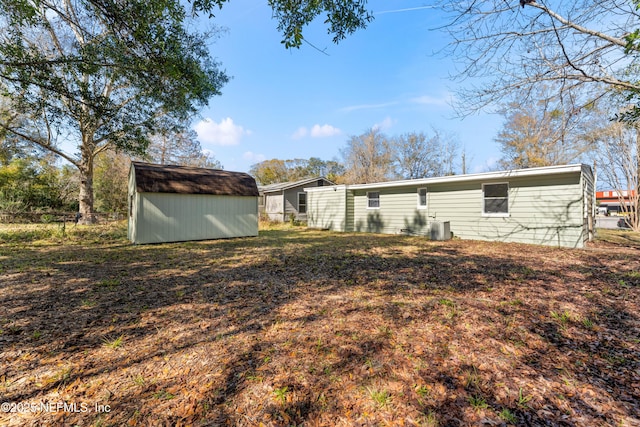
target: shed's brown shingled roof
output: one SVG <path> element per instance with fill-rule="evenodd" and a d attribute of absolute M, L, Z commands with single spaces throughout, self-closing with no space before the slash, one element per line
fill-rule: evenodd
<path fill-rule="evenodd" d="M 193 194 L 228 195 L 243 196 L 258 196 L 259 194 L 254 178 L 245 173 L 195 167 L 168 165 L 161 165 L 138 162 L 132 162 L 136 183 L 137 192 Z"/>

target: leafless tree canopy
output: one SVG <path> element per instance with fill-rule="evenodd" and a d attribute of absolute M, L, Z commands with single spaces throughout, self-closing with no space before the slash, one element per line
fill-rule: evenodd
<path fill-rule="evenodd" d="M 633 92 L 640 91 L 638 80 L 638 53 L 634 44 L 628 42 L 627 37 L 640 26 L 640 16 L 634 2 L 618 0 L 605 1 L 593 0 L 571 1 L 534 1 L 524 4 L 511 0 L 442 1 L 440 6 L 450 14 L 449 24 L 444 28 L 452 38 L 449 54 L 454 56 L 460 64 L 455 77 L 467 84 L 460 94 L 459 113 L 464 115 L 495 105 L 516 91 L 528 97 L 528 90 L 541 83 L 557 87 L 557 96 L 572 96 L 576 109 L 612 91 Z"/>
<path fill-rule="evenodd" d="M 628 223 L 633 230 L 640 231 L 640 191 L 639 181 L 640 163 L 640 125 L 636 123 L 632 124 L 616 122 L 611 122 L 607 127 L 602 127 L 590 136 L 598 142 L 598 149 L 594 155 L 598 165 L 598 179 L 606 184 L 609 189 L 615 190 L 618 194 L 621 210 L 627 217 Z"/>

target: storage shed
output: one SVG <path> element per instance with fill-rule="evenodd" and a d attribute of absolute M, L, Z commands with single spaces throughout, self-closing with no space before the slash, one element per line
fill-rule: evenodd
<path fill-rule="evenodd" d="M 132 162 L 129 177 L 128 189 L 129 198 L 128 237 L 134 244 L 155 243 L 253 236 L 258 236 L 258 189 L 255 181 L 249 174 L 213 169 Z"/>
<path fill-rule="evenodd" d="M 594 178 L 590 166 L 577 164 L 537 168 L 367 184 L 345 185 L 304 189 L 307 193 L 308 226 L 311 227 L 350 232 L 355 231 L 432 236 L 435 229 L 439 235 L 446 230 L 463 239 L 491 240 L 571 247 L 581 247 L 594 236 Z"/>

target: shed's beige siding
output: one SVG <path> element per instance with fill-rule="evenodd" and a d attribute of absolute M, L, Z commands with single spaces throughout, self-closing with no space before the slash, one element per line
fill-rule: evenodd
<path fill-rule="evenodd" d="M 138 244 L 170 242 L 251 236 L 258 236 L 258 191 L 253 178 L 243 173 L 191 167 L 158 165 L 134 162 L 130 170 L 128 186 L 129 195 L 128 236 L 131 242 Z"/>
<path fill-rule="evenodd" d="M 136 218 L 137 224 L 136 233 L 132 240 L 135 243 L 153 243 L 227 238 L 258 235 L 258 222 L 257 197 L 243 196 L 225 196 L 158 193 L 138 193 L 139 200 Z"/>

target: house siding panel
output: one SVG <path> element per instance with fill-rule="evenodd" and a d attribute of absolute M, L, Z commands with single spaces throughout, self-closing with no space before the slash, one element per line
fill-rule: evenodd
<path fill-rule="evenodd" d="M 307 196 L 308 212 L 307 219 L 309 227 L 314 228 L 328 229 L 338 231 L 347 231 L 346 212 L 346 192 L 344 187 L 332 187 L 329 191 L 313 192 L 308 192 Z"/>
<path fill-rule="evenodd" d="M 416 183 L 406 182 L 379 183 L 374 185 L 345 186 L 309 191 L 309 214 L 323 221 L 310 222 L 309 226 L 320 226 L 335 230 L 428 235 L 433 221 L 449 221 L 451 230 L 455 236 L 468 239 L 517 242 L 581 248 L 589 238 L 589 223 L 592 210 L 593 176 L 588 166 L 570 166 L 535 170 L 498 172 L 471 178 L 460 177 L 420 180 Z M 483 184 L 492 184 L 507 183 L 509 187 L 508 197 L 509 209 L 506 215 L 488 215 L 483 213 Z M 417 209 L 417 188 L 427 188 L 427 209 Z M 344 206 L 344 228 L 326 220 L 327 214 L 341 212 Z M 380 208 L 375 209 L 368 208 L 367 191 L 379 193 Z M 343 200 L 332 199 L 339 193 L 345 192 Z"/>
<path fill-rule="evenodd" d="M 283 221 L 284 216 L 283 197 L 281 192 L 277 192 L 279 193 L 267 194 L 265 196 L 265 213 L 270 221 Z"/>
<path fill-rule="evenodd" d="M 380 194 L 380 207 L 376 209 L 367 208 L 367 190 L 357 190 L 353 192 L 353 231 L 361 231 L 391 234 L 401 233 L 420 234 L 428 234 L 427 214 L 426 210 L 417 208 L 417 187 L 411 185 L 410 187 L 389 189 L 376 189 Z"/>

